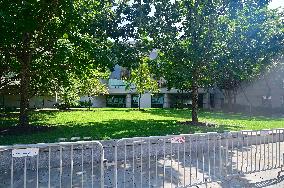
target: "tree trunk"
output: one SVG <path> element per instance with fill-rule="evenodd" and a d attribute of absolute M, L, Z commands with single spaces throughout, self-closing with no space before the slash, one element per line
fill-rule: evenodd
<path fill-rule="evenodd" d="M 237 98 L 237 94 L 236 91 L 234 91 L 233 96 L 233 104 L 236 105 Z"/>
<path fill-rule="evenodd" d="M 90 111 L 91 107 L 91 102 L 90 95 L 87 97 L 89 98 L 88 105 L 88 111 Z"/>
<path fill-rule="evenodd" d="M 231 90 L 228 90 L 227 95 L 228 93 L 227 97 L 228 103 L 228 108 L 229 112 L 232 112 L 233 108 L 232 104 L 233 106 L 233 99 Z"/>
<path fill-rule="evenodd" d="M 184 92 L 185 91 L 181 90 L 182 93 L 181 98 L 181 103 L 179 108 L 182 109 L 184 108 Z"/>
<path fill-rule="evenodd" d="M 197 124 L 198 120 L 198 113 L 197 115 L 198 108 L 198 87 L 196 83 L 194 83 L 192 87 L 192 122 L 196 122 Z"/>
<path fill-rule="evenodd" d="M 23 41 L 23 50 L 20 55 L 21 68 L 20 75 L 20 108 L 19 125 L 24 126 L 30 125 L 29 124 L 28 116 L 29 100 L 30 96 L 29 95 L 30 73 L 30 69 L 31 53 L 29 47 L 30 38 L 30 34 L 28 33 L 27 32 L 24 36 Z"/>
<path fill-rule="evenodd" d="M 138 100 L 138 109 L 140 112 L 141 106 L 141 93 L 139 93 Z"/>
<path fill-rule="evenodd" d="M 29 86 L 30 82 L 29 67 L 30 55 L 26 54 L 25 54 L 22 60 L 21 69 L 20 92 L 20 112 L 19 121 L 19 125 L 23 126 L 27 126 L 29 124 L 28 117 L 29 99 Z"/>

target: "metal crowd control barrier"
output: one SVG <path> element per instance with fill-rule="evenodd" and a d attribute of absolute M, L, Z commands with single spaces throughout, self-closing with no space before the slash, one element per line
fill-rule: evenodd
<path fill-rule="evenodd" d="M 21 187 L 25 188 L 52 187 L 87 187 L 97 187 L 104 188 L 104 171 L 103 167 L 104 153 L 103 147 L 100 142 L 94 141 L 82 141 L 80 142 L 67 142 L 63 143 L 41 144 L 20 145 L 10 146 L 4 146 L 0 147 L 0 187 L 7 187 L 16 188 Z"/>
<path fill-rule="evenodd" d="M 115 187 L 189 187 L 196 185 L 209 183 L 215 181 L 220 181 L 225 177 L 274 169 L 283 167 L 284 143 L 284 129 L 274 129 L 276 130 L 247 131 L 219 133 L 194 134 L 174 136 L 148 137 L 122 139 L 117 142 L 115 153 L 115 172 L 114 177 Z"/>
<path fill-rule="evenodd" d="M 275 129 L 273 130 L 249 131 L 218 133 L 191 134 L 163 136 L 131 138 L 127 138 L 109 142 L 107 147 L 96 141 L 71 142 L 47 144 L 4 146 L 0 147 L 0 187 L 24 188 L 53 187 L 93 187 L 97 188 L 110 187 L 120 188 L 151 187 L 191 187 L 197 185 L 206 184 L 212 182 L 221 181 L 229 176 L 252 173 L 267 170 L 284 168 L 284 129 Z M 106 157 L 109 161 L 104 161 Z"/>

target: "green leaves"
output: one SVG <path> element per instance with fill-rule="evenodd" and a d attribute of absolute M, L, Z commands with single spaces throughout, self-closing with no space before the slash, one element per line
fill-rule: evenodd
<path fill-rule="evenodd" d="M 63 34 L 63 39 L 68 39 L 68 34 L 66 33 Z"/>
<path fill-rule="evenodd" d="M 112 9 L 113 1 L 100 1 L 96 0 L 88 1 L 77 0 L 67 1 L 60 0 L 54 1 L 43 0 L 37 1 L 12 1 L 4 0 L 0 2 L 0 63 L 5 62 L 5 66 L 0 67 L 4 71 L 0 73 L 0 78 L 10 72 L 14 72 L 16 76 L 21 76 L 20 86 L 21 102 L 21 125 L 28 124 L 27 119 L 28 99 L 35 95 L 51 95 L 57 92 L 63 93 L 62 95 L 65 101 L 71 101 L 67 98 L 75 99 L 78 92 L 74 92 L 77 88 L 76 80 L 90 73 L 89 69 L 93 69 L 102 68 L 104 71 L 115 64 L 114 57 L 112 50 L 112 43 L 108 38 L 112 36 L 115 31 L 116 22 Z M 97 80 L 91 80 L 90 83 L 96 82 L 98 86 Z M 1 82 L 0 89 L 8 87 L 3 87 Z M 67 86 L 66 83 L 72 83 Z"/>
<path fill-rule="evenodd" d="M 218 63 L 216 65 L 216 72 L 215 81 L 221 89 L 230 90 L 237 89 L 242 82 L 248 82 L 253 80 L 265 71 L 269 71 L 273 61 L 282 53 L 283 47 L 283 31 L 281 34 L 281 27 L 282 29 L 280 14 L 270 10 L 262 4 L 258 6 L 250 4 L 251 2 L 245 2 L 237 12 L 234 12 L 234 18 L 229 14 L 224 15 L 219 18 L 218 37 L 216 41 L 217 46 L 216 51 L 218 53 L 216 57 Z"/>
<path fill-rule="evenodd" d="M 108 89 L 106 84 L 103 84 L 103 80 L 105 80 L 109 78 L 110 73 L 109 71 L 105 72 L 99 72 L 102 70 L 98 69 L 89 69 L 90 72 L 86 74 L 81 78 L 79 80 L 80 84 L 79 91 L 80 95 L 86 95 L 90 97 L 106 94 L 108 93 Z"/>
<path fill-rule="evenodd" d="M 75 106 L 77 105 L 80 98 L 80 96 L 88 96 L 89 98 L 100 95 L 108 93 L 108 89 L 106 84 L 103 83 L 103 80 L 108 78 L 110 74 L 110 72 L 101 72 L 101 69 L 98 69 L 90 68 L 86 70 L 85 69 L 85 74 L 80 76 L 71 73 L 67 75 L 67 79 L 63 82 L 59 82 L 57 86 L 58 86 L 56 90 L 58 94 L 58 97 L 62 103 L 69 107 L 71 106 Z"/>
<path fill-rule="evenodd" d="M 0 57 L 1 64 L 5 62 L 5 68 L 3 65 L 3 73 L 7 73 L 13 70 L 17 76 L 20 72 L 19 65 L 21 65 L 23 54 L 27 49 L 31 56 L 30 69 L 29 71 L 31 76 L 30 95 L 46 93 L 54 93 L 57 87 L 55 83 L 62 83 L 71 73 L 80 77 L 86 73 L 85 69 L 101 67 L 107 69 L 111 67 L 115 64 L 112 49 L 112 43 L 107 39 L 110 35 L 109 30 L 113 30 L 113 18 L 111 8 L 112 6 L 111 1 L 87 1 L 75 0 L 70 3 L 70 1 L 54 1 L 50 2 L 45 0 L 37 1 L 21 1 L 17 2 L 4 0 L 0 2 Z M 28 33 L 30 40 L 24 44 L 23 37 Z"/>
<path fill-rule="evenodd" d="M 158 93 L 159 91 L 157 80 L 154 79 L 153 75 L 150 70 L 148 63 L 149 59 L 147 58 L 143 58 L 141 61 L 141 62 L 137 68 L 136 69 L 132 69 L 131 72 L 130 78 L 128 81 L 127 90 L 128 90 L 133 86 L 135 87 L 136 93 L 141 94 L 143 94 L 147 92 L 152 93 Z"/>

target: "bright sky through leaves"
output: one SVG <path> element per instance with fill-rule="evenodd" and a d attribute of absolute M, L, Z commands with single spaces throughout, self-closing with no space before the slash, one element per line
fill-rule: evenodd
<path fill-rule="evenodd" d="M 284 0 L 272 0 L 272 1 L 269 6 L 271 8 L 276 8 L 280 7 L 284 8 Z"/>

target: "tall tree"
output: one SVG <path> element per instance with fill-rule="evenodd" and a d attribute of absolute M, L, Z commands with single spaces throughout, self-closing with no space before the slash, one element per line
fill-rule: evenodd
<path fill-rule="evenodd" d="M 67 79 L 65 79 L 63 83 L 58 83 L 56 86 L 56 91 L 57 97 L 59 100 L 58 107 L 62 109 L 67 109 L 73 106 L 77 106 L 79 102 L 80 98 L 80 96 L 88 96 L 89 100 L 87 103 L 90 110 L 91 104 L 91 99 L 95 96 L 97 96 L 101 94 L 108 94 L 107 85 L 102 82 L 107 79 L 109 76 L 109 71 L 107 72 L 101 72 L 101 70 L 97 68 L 92 68 L 94 69 L 89 69 L 87 73 L 85 71 L 85 74 L 78 75 L 71 73 L 69 74 Z"/>
<path fill-rule="evenodd" d="M 233 106 L 233 98 L 235 104 L 235 96 L 238 89 L 245 83 L 253 81 L 265 71 L 269 71 L 270 68 L 275 66 L 276 59 L 282 54 L 284 46 L 283 44 L 284 40 L 283 24 L 282 13 L 275 10 L 271 10 L 264 3 L 257 5 L 252 1 L 248 1 L 227 14 L 219 17 L 218 46 L 216 60 L 218 62 L 214 72 L 216 85 L 223 91 L 228 103 L 229 110 L 232 110 Z"/>
<path fill-rule="evenodd" d="M 162 65 L 164 70 L 164 77 L 167 81 L 169 86 L 182 90 L 191 91 L 192 103 L 192 122 L 198 122 L 198 117 L 197 113 L 198 105 L 198 91 L 200 87 L 206 87 L 210 86 L 210 70 L 214 62 L 214 54 L 215 44 L 214 39 L 216 35 L 216 27 L 220 13 L 222 10 L 222 1 L 195 1 L 191 0 L 175 1 L 165 6 L 162 0 L 160 1 L 155 1 L 154 4 L 156 12 L 154 17 L 151 22 L 150 36 L 161 51 L 167 61 Z"/>
<path fill-rule="evenodd" d="M 110 65 L 111 53 L 108 52 L 112 44 L 107 39 L 112 31 L 112 25 L 108 21 L 113 19 L 113 15 L 111 9 L 112 5 L 112 1 L 82 1 L 78 0 L 68 1 L 48 1 L 44 0 L 36 1 L 32 0 L 16 1 L 2 0 L 0 4 L 0 48 L 1 62 L 6 62 L 8 69 L 14 72 L 20 79 L 20 115 L 19 117 L 20 125 L 28 125 L 28 114 L 29 98 L 33 95 L 32 88 L 36 92 L 40 91 L 43 87 L 49 91 L 50 87 L 44 87 L 53 84 L 52 88 L 56 88 L 58 83 L 62 83 L 69 73 L 80 74 L 84 73 L 84 70 L 88 69 L 90 64 L 106 66 L 106 64 Z"/>
<path fill-rule="evenodd" d="M 138 108 L 140 111 L 141 105 L 141 96 L 147 92 L 152 93 L 158 93 L 159 91 L 158 83 L 157 80 L 155 80 L 153 75 L 148 64 L 149 60 L 149 58 L 145 57 L 147 58 L 142 58 L 142 59 L 139 65 L 136 69 L 131 70 L 130 77 L 128 81 L 128 84 L 126 88 L 128 90 L 132 88 L 132 86 L 134 87 L 136 92 L 138 95 Z"/>
<path fill-rule="evenodd" d="M 79 94 L 82 95 L 87 95 L 89 99 L 88 103 L 89 107 L 89 111 L 90 110 L 91 104 L 91 99 L 96 96 L 104 94 L 108 94 L 108 92 L 107 85 L 103 83 L 103 80 L 105 80 L 109 78 L 110 73 L 108 72 L 100 72 L 99 68 L 98 70 L 94 69 L 95 70 L 92 70 L 90 74 L 87 74 L 82 78 L 80 80 Z"/>
<path fill-rule="evenodd" d="M 190 0 L 174 1 L 159 0 L 143 2 L 139 0 L 135 0 L 132 4 L 127 2 L 123 8 L 119 9 L 123 15 L 125 23 L 123 27 L 127 37 L 125 38 L 132 38 L 139 44 L 144 42 L 144 46 L 158 48 L 163 55 L 162 62 L 158 68 L 164 71 L 163 76 L 167 81 L 169 88 L 176 88 L 182 90 L 191 91 L 192 101 L 192 121 L 197 123 L 198 119 L 197 112 L 198 90 L 201 87 L 209 87 L 213 85 L 216 80 L 213 74 L 218 64 L 221 44 L 225 38 L 221 38 L 225 35 L 230 34 L 225 31 L 220 32 L 219 27 L 225 23 L 221 21 L 226 17 L 230 20 L 234 20 L 237 22 L 247 21 L 242 25 L 240 23 L 241 30 L 256 23 L 263 26 L 268 23 L 261 22 L 262 18 L 258 18 L 253 15 L 257 12 L 267 8 L 268 0 L 259 1 L 255 0 L 243 1 L 239 0 L 229 1 L 224 1 L 220 0 L 214 1 L 209 0 L 203 1 Z M 254 30 L 249 28 L 249 31 L 243 32 L 242 36 L 247 43 L 254 40 L 253 36 L 248 32 Z M 250 55 L 257 50 L 251 43 L 250 47 L 244 50 L 236 48 L 237 53 L 240 54 L 250 48 Z M 229 29 L 231 21 L 225 24 Z M 243 10 L 247 10 L 242 15 L 239 13 Z M 245 65 L 247 59 L 240 64 Z M 148 41 L 149 46 L 145 45 L 145 41 Z M 258 19 L 254 22 L 250 19 Z M 238 47 L 245 44 L 241 43 Z M 261 46 L 259 42 L 257 47 Z M 251 22 L 249 26 L 247 22 Z"/>

